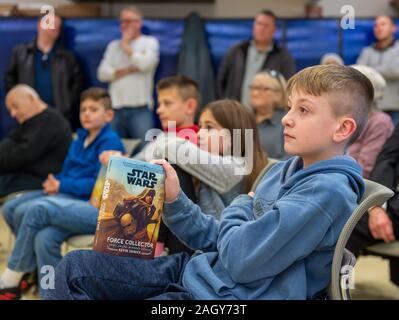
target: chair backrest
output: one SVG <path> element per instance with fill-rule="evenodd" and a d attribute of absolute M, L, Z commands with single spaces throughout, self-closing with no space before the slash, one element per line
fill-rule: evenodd
<path fill-rule="evenodd" d="M 349 238 L 353 230 L 363 215 L 370 208 L 374 206 L 380 206 L 394 195 L 393 191 L 386 187 L 372 181 L 364 179 L 366 188 L 363 196 L 360 202 L 344 226 L 344 227 L 340 234 L 334 252 L 331 274 L 331 281 L 328 290 L 328 295 L 330 299 L 337 300 L 350 299 L 347 294 L 342 292 L 342 289 L 347 289 L 341 287 L 342 276 L 348 276 L 341 273 L 341 269 L 347 265 L 343 259 L 346 245 Z"/>

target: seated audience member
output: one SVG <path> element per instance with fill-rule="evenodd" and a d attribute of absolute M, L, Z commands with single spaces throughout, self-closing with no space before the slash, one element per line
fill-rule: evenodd
<path fill-rule="evenodd" d="M 280 120 L 284 117 L 287 100 L 285 89 L 286 85 L 284 77 L 279 73 L 273 70 L 256 74 L 250 87 L 250 104 L 255 113 L 256 121 L 258 125 L 261 144 L 263 148 L 270 158 L 281 159 L 285 157 L 284 146 L 283 126 Z"/>
<path fill-rule="evenodd" d="M 368 214 L 364 214 L 356 226 L 348 241 L 347 248 L 356 255 L 361 254 L 363 250 L 369 246 L 379 243 L 388 243 L 399 239 L 399 190 L 398 186 L 399 176 L 399 125 L 397 125 L 394 130 L 393 134 L 388 138 L 376 160 L 374 167 L 370 175 L 369 179 L 390 188 L 394 192 L 394 196 L 391 198 L 381 207 L 376 206 L 368 210 Z M 390 259 L 390 277 L 392 282 L 399 286 L 399 259 L 391 257 Z"/>
<path fill-rule="evenodd" d="M 152 260 L 116 257 L 93 251 L 74 251 L 65 256 L 55 270 L 55 290 L 48 290 L 46 299 L 278 299 L 312 299 L 325 290 L 330 280 L 332 258 L 338 237 L 344 225 L 363 195 L 364 187 L 360 166 L 350 157 L 343 155 L 347 145 L 356 140 L 367 120 L 367 113 L 364 108 L 373 101 L 373 89 L 369 80 L 355 69 L 341 66 L 316 66 L 303 70 L 291 78 L 288 84 L 289 110 L 283 121 L 285 129 L 285 151 L 295 156 L 286 161 L 275 164 L 262 179 L 254 193 L 240 195 L 224 210 L 220 221 L 209 215 L 205 215 L 181 190 L 178 178 L 173 168 L 164 160 L 153 160 L 158 164 L 162 165 L 166 173 L 166 200 L 163 218 L 171 230 L 185 243 L 203 252 L 190 257 L 185 252 Z"/>
<path fill-rule="evenodd" d="M 67 153 L 69 145 L 72 139 L 72 134 L 68 123 L 58 111 L 48 107 L 46 103 L 42 101 L 34 89 L 26 85 L 17 85 L 9 91 L 6 97 L 6 106 L 12 117 L 15 118 L 18 124 L 0 143 L 0 198 L 14 192 L 37 189 L 40 188 L 42 183 L 50 172 L 58 173 L 62 169 L 62 164 Z"/>
<path fill-rule="evenodd" d="M 382 99 L 386 83 L 384 79 L 377 71 L 370 67 L 361 65 L 352 65 L 352 67 L 363 73 L 372 82 L 374 89 L 374 100 L 369 111 L 368 121 L 361 134 L 357 140 L 348 148 L 348 155 L 352 156 L 360 165 L 363 170 L 363 177 L 368 179 L 374 165 L 377 157 L 381 150 L 383 145 L 393 132 L 394 127 L 391 118 L 385 113 L 378 110 L 378 102 Z"/>
<path fill-rule="evenodd" d="M 334 53 L 327 53 L 323 55 L 320 61 L 320 64 L 323 65 L 344 65 L 344 61 L 343 60 L 338 54 Z"/>
<path fill-rule="evenodd" d="M 50 106 L 60 111 L 71 124 L 73 131 L 79 124 L 79 97 L 84 87 L 85 81 L 84 75 L 80 66 L 73 52 L 67 49 L 63 42 L 63 25 L 62 18 L 56 14 L 54 16 L 54 26 L 51 28 L 41 16 L 37 22 L 37 35 L 31 42 L 17 45 L 13 50 L 10 63 L 4 77 L 5 82 L 4 85 L 6 93 L 13 87 L 18 84 L 26 84 L 34 88 L 43 101 Z"/>
<path fill-rule="evenodd" d="M 110 98 L 106 90 L 99 88 L 92 88 L 83 92 L 81 96 L 80 119 L 83 129 L 77 129 L 77 139 L 71 144 L 61 172 L 57 175 L 49 174 L 47 179 L 43 184 L 43 189 L 39 191 L 33 191 L 5 203 L 3 209 L 5 220 L 16 236 L 15 245 L 9 258 L 7 267 L 0 277 L 0 299 L 19 299 L 21 295 L 20 282 L 24 274 L 33 272 L 36 268 L 39 272 L 39 278 L 44 275 L 40 272 L 43 266 L 56 266 L 61 258 L 61 243 L 75 233 L 94 233 L 98 212 L 91 215 L 83 215 L 80 209 L 83 202 L 77 200 L 88 200 L 92 191 L 100 167 L 99 156 L 102 151 L 111 149 L 124 151 L 122 143 L 117 135 L 111 128 L 109 124 L 113 116 Z M 40 285 L 40 293 L 43 289 Z"/>

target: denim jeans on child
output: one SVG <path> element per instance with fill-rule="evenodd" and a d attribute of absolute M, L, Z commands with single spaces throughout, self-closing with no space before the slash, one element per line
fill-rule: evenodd
<path fill-rule="evenodd" d="M 57 266 L 55 276 L 55 290 L 47 290 L 43 298 L 51 300 L 67 300 L 71 299 L 86 300 L 90 299 L 101 300 L 153 299 L 158 300 L 182 300 L 193 299 L 192 295 L 182 286 L 182 275 L 190 256 L 185 252 L 163 257 L 158 257 L 154 259 L 144 259 L 106 255 L 95 251 L 82 250 L 68 253 Z"/>
<path fill-rule="evenodd" d="M 61 245 L 67 238 L 75 234 L 94 234 L 96 226 L 98 214 L 98 210 L 85 201 L 75 199 L 69 195 L 61 194 L 50 196 L 43 195 L 42 191 L 34 191 L 26 194 L 6 203 L 4 207 L 4 216 L 16 236 L 15 244 L 8 262 L 8 267 L 13 270 L 24 272 L 32 272 L 37 268 L 41 279 L 40 271 L 43 266 L 48 265 L 55 268 L 58 263 L 61 259 Z"/>

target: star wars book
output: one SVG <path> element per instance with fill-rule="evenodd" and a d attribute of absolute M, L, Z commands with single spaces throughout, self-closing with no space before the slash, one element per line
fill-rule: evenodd
<path fill-rule="evenodd" d="M 107 169 L 101 201 L 97 226 L 93 247 L 94 250 L 113 255 L 135 257 L 150 259 L 154 257 L 155 250 L 160 224 L 164 201 L 164 171 L 162 166 L 122 157 L 111 156 Z"/>
<path fill-rule="evenodd" d="M 100 208 L 102 193 L 104 185 L 106 174 L 107 167 L 103 165 L 102 165 L 98 174 L 97 177 L 91 196 L 89 201 L 91 205 L 97 208 Z"/>

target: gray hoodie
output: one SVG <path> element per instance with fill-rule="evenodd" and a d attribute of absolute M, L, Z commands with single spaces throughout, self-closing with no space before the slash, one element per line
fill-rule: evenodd
<path fill-rule="evenodd" d="M 378 71 L 385 79 L 387 83 L 383 98 L 379 104 L 380 108 L 385 111 L 399 111 L 399 42 L 395 41 L 388 47 L 382 50 L 375 47 L 375 44 L 369 47 L 363 49 L 357 61 L 357 64 L 367 65 Z"/>

